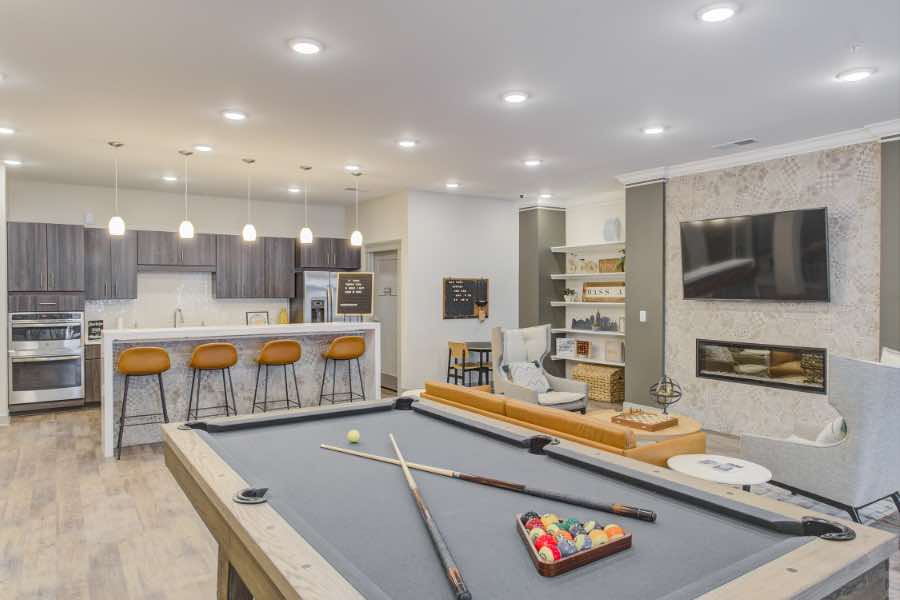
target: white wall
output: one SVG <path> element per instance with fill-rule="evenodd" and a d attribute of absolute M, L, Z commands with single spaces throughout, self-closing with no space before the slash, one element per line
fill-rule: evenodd
<path fill-rule="evenodd" d="M 79 224 L 105 226 L 112 214 L 114 193 L 111 187 L 86 186 L 44 182 L 12 178 L 9 183 L 9 220 Z M 184 215 L 183 192 L 179 192 L 178 183 L 173 183 L 173 192 L 163 192 L 129 189 L 120 189 L 119 196 L 120 213 L 129 228 L 176 231 Z M 246 198 L 189 195 L 189 215 L 198 233 L 216 233 L 239 234 L 246 221 Z M 272 202 L 254 201 L 252 205 L 252 219 L 259 236 L 295 237 L 303 225 L 303 211 L 302 198 L 295 202 Z M 316 235 L 331 237 L 348 237 L 346 210 L 343 205 L 310 205 L 310 226 Z M 86 213 L 93 217 L 93 223 L 85 223 Z"/>
<path fill-rule="evenodd" d="M 518 326 L 518 221 L 516 203 L 505 200 L 439 193 L 410 192 L 408 202 L 408 252 L 405 290 L 407 298 L 406 321 L 408 325 L 401 369 L 404 388 L 421 387 L 425 379 L 446 379 L 447 341 L 489 341 L 492 327 L 514 328 Z M 442 277 L 484 277 L 489 279 L 489 318 L 482 322 L 475 319 L 443 320 L 441 312 Z"/>
<path fill-rule="evenodd" d="M 566 204 L 566 245 L 590 244 L 608 240 L 604 237 L 604 226 L 609 219 L 618 218 L 621 223 L 621 240 L 625 238 L 625 194 L 624 188 L 620 191 L 599 193 L 591 196 L 569 200 Z"/>
<path fill-rule="evenodd" d="M 7 242 L 6 238 L 7 204 L 6 168 L 0 163 L 0 246 L 3 250 L 2 256 L 4 257 L 0 262 L 0 315 L 3 319 L 3 331 L 0 335 L 0 357 L 6 358 L 8 349 L 7 329 L 6 325 L 7 319 L 7 267 L 6 254 Z M 0 426 L 9 424 L 8 399 L 8 374 L 5 362 L 0 367 Z"/>

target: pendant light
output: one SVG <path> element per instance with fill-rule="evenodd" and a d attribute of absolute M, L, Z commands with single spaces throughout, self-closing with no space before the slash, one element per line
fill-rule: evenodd
<path fill-rule="evenodd" d="M 359 191 L 358 188 L 358 177 L 362 175 L 362 171 L 357 171 L 352 174 L 356 178 L 355 185 L 355 195 L 356 229 L 352 232 L 350 240 L 351 246 L 358 247 L 362 246 L 363 242 L 363 236 L 359 228 L 359 215 L 358 211 L 359 207 L 358 196 Z"/>
<path fill-rule="evenodd" d="M 245 242 L 255 242 L 257 237 L 256 229 L 251 222 L 251 172 L 248 168 L 247 183 L 247 222 L 244 226 L 242 232 L 242 237 Z M 245 158 L 241 160 L 249 166 L 255 163 L 255 159 L 249 158 Z"/>
<path fill-rule="evenodd" d="M 194 227 L 188 217 L 188 158 L 194 153 L 191 151 L 183 150 L 179 150 L 179 152 L 184 158 L 184 199 L 185 217 L 179 227 L 179 237 L 183 239 L 190 239 L 194 237 Z"/>
<path fill-rule="evenodd" d="M 304 197 L 304 226 L 301 230 L 299 236 L 299 240 L 301 244 L 313 244 L 314 236 L 312 231 L 308 224 L 308 173 L 313 167 L 301 164 L 300 169 L 304 171 L 304 181 L 303 185 Z"/>
<path fill-rule="evenodd" d="M 125 144 L 117 141 L 111 141 L 107 144 L 114 149 L 114 214 L 109 221 L 108 226 L 109 235 L 114 236 L 124 236 L 126 227 L 123 217 L 119 216 L 118 195 L 118 157 L 116 151 Z"/>

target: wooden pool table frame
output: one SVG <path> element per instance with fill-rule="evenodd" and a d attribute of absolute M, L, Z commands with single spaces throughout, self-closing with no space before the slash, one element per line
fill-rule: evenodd
<path fill-rule="evenodd" d="M 166 465 L 219 545 L 217 600 L 279 600 L 283 599 L 328 600 L 358 599 L 363 597 L 292 527 L 269 504 L 245 505 L 232 501 L 235 491 L 247 487 L 247 483 L 204 441 L 197 431 L 180 429 L 176 424 L 163 425 Z M 704 600 L 732 600 L 736 598 L 793 598 L 814 599 L 839 597 L 843 600 L 871 598 L 873 593 L 886 593 L 887 560 L 898 548 L 897 537 L 886 532 L 829 516 L 830 520 L 838 520 L 857 531 L 857 539 L 847 542 L 832 542 L 816 539 L 703 595 Z M 676 472 L 561 439 L 561 446 L 617 464 L 622 465 L 796 519 L 817 514 L 794 505 L 693 478 Z M 518 433 L 531 433 L 528 429 L 421 399 L 424 403 Z M 267 418 L 271 413 L 252 416 L 242 415 L 231 419 Z M 330 411 L 331 406 L 299 409 L 305 411 Z"/>

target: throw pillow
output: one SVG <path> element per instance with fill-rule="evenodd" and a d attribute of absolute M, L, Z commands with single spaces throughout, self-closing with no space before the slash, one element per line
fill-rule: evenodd
<path fill-rule="evenodd" d="M 733 356 L 727 347 L 721 346 L 713 346 L 704 347 L 704 354 L 706 360 L 721 362 L 727 364 L 732 364 L 734 360 Z"/>
<path fill-rule="evenodd" d="M 887 347 L 883 347 L 881 357 L 881 363 L 887 365 L 896 367 L 900 367 L 900 351 L 892 349 Z"/>
<path fill-rule="evenodd" d="M 514 362 L 506 365 L 510 378 L 514 384 L 530 389 L 540 394 L 549 391 L 550 387 L 549 383 L 541 368 L 535 362 Z"/>
<path fill-rule="evenodd" d="M 816 442 L 823 445 L 831 445 L 840 442 L 846 435 L 847 431 L 846 424 L 843 417 L 838 417 L 826 424 L 817 437 Z"/>

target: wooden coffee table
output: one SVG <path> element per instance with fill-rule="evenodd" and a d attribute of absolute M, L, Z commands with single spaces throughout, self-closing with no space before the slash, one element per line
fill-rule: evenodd
<path fill-rule="evenodd" d="M 672 416 L 677 417 L 679 421 L 677 425 L 656 431 L 647 431 L 631 427 L 627 427 L 619 424 L 612 423 L 612 417 L 623 412 L 620 410 L 600 410 L 589 412 L 586 416 L 590 418 L 594 418 L 606 424 L 628 429 L 634 433 L 636 439 L 639 444 L 654 443 L 687 435 L 700 431 L 703 428 L 700 422 L 692 418 L 682 415 L 672 414 Z"/>

